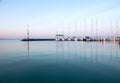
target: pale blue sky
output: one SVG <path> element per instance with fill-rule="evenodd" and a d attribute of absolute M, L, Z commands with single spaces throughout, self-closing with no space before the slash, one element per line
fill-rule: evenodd
<path fill-rule="evenodd" d="M 40 38 L 46 37 L 50 37 L 54 38 L 55 33 L 56 35 L 57 23 L 58 25 L 58 32 L 61 33 L 62 33 L 64 27 L 64 32 L 67 37 L 68 33 L 71 33 L 71 35 L 75 35 L 75 27 L 77 27 L 77 35 L 81 35 L 84 31 L 85 17 L 86 19 L 86 34 L 90 34 L 91 30 L 90 28 L 91 24 L 91 19 L 93 19 L 93 24 L 94 24 L 93 28 L 94 35 L 95 33 L 95 28 L 96 20 L 97 18 L 98 26 L 99 33 L 104 32 L 104 34 L 109 33 L 111 29 L 110 28 L 110 22 L 112 19 L 113 33 L 117 32 L 116 31 L 116 20 L 117 18 L 119 24 L 120 22 L 120 0 L 2 0 L 0 3 L 0 38 L 21 38 L 25 37 L 26 29 L 27 28 L 26 25 L 29 24 L 30 26 L 30 33 L 31 37 Z"/>

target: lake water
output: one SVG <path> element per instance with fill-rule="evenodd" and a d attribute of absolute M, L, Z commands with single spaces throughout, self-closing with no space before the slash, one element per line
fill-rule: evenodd
<path fill-rule="evenodd" d="M 1 40 L 0 43 L 0 83 L 120 83 L 120 44 L 116 42 L 84 42 L 64 41 L 66 42 L 58 41 L 60 42 L 52 41 L 43 41 L 27 42 L 23 42 L 19 40 Z"/>

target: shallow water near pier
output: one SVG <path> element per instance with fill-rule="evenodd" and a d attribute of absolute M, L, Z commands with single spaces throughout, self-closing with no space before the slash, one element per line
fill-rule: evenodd
<path fill-rule="evenodd" d="M 120 83 L 120 44 L 116 42 L 85 42 L 79 41 L 81 42 L 69 41 L 63 41 L 65 42 L 60 41 L 56 42 L 57 41 L 45 41 L 23 42 L 19 40 L 1 40 L 0 43 L 0 83 L 81 83 Z"/>

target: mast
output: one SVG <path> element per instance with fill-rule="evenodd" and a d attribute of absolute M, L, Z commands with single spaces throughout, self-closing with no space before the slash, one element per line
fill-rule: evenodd
<path fill-rule="evenodd" d="M 105 26 L 105 22 L 103 18 L 102 21 L 102 29 L 103 27 L 102 34 L 102 41 L 106 41 L 105 32 L 104 30 Z"/>
<path fill-rule="evenodd" d="M 92 34 L 93 30 L 93 19 L 91 19 L 91 37 L 93 33 Z"/>
<path fill-rule="evenodd" d="M 71 34 L 71 25 L 69 23 L 69 34 L 68 32 L 70 38 Z"/>
<path fill-rule="evenodd" d="M 104 41 L 105 41 L 105 36 L 104 25 L 105 27 L 104 23 L 104 19 L 103 18 L 101 24 L 102 22 L 102 27 L 101 25 L 102 29 L 101 32 L 102 36 L 101 34 L 101 40 Z"/>
<path fill-rule="evenodd" d="M 112 28 L 112 19 L 110 23 L 111 25 L 111 37 L 113 35 Z"/>
<path fill-rule="evenodd" d="M 58 33 L 58 21 L 57 23 L 57 28 L 56 35 L 56 39 L 54 40 L 58 41 L 58 35 L 57 37 Z"/>
<path fill-rule="evenodd" d="M 86 36 L 86 17 L 85 19 L 84 30 L 84 36 Z"/>
<path fill-rule="evenodd" d="M 64 38 L 64 32 L 63 21 L 62 24 L 62 32 L 63 34 L 62 41 L 66 40 Z"/>
<path fill-rule="evenodd" d="M 58 35 L 58 21 L 57 24 L 57 34 L 55 35 Z"/>
<path fill-rule="evenodd" d="M 116 37 L 118 37 L 118 20 L 116 18 Z"/>
<path fill-rule="evenodd" d="M 75 34 L 76 32 L 75 36 L 77 37 L 77 24 L 75 20 Z"/>
<path fill-rule="evenodd" d="M 97 18 L 96 21 L 96 40 L 99 40 L 97 39 L 98 33 L 98 27 Z"/>
<path fill-rule="evenodd" d="M 80 23 L 79 27 L 80 29 L 79 28 L 80 32 L 80 37 L 82 34 L 81 24 L 81 20 L 79 23 Z"/>
<path fill-rule="evenodd" d="M 29 25 L 27 25 L 27 40 L 29 40 Z"/>
<path fill-rule="evenodd" d="M 77 41 L 77 24 L 75 19 L 75 41 Z"/>
<path fill-rule="evenodd" d="M 69 24 L 68 28 L 69 26 L 68 33 L 68 41 L 69 41 L 72 39 L 70 38 L 71 34 L 71 25 Z"/>

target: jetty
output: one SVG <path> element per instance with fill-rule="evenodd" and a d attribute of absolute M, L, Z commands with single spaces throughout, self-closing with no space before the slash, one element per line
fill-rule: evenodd
<path fill-rule="evenodd" d="M 55 39 L 23 39 L 20 41 L 55 41 Z"/>

